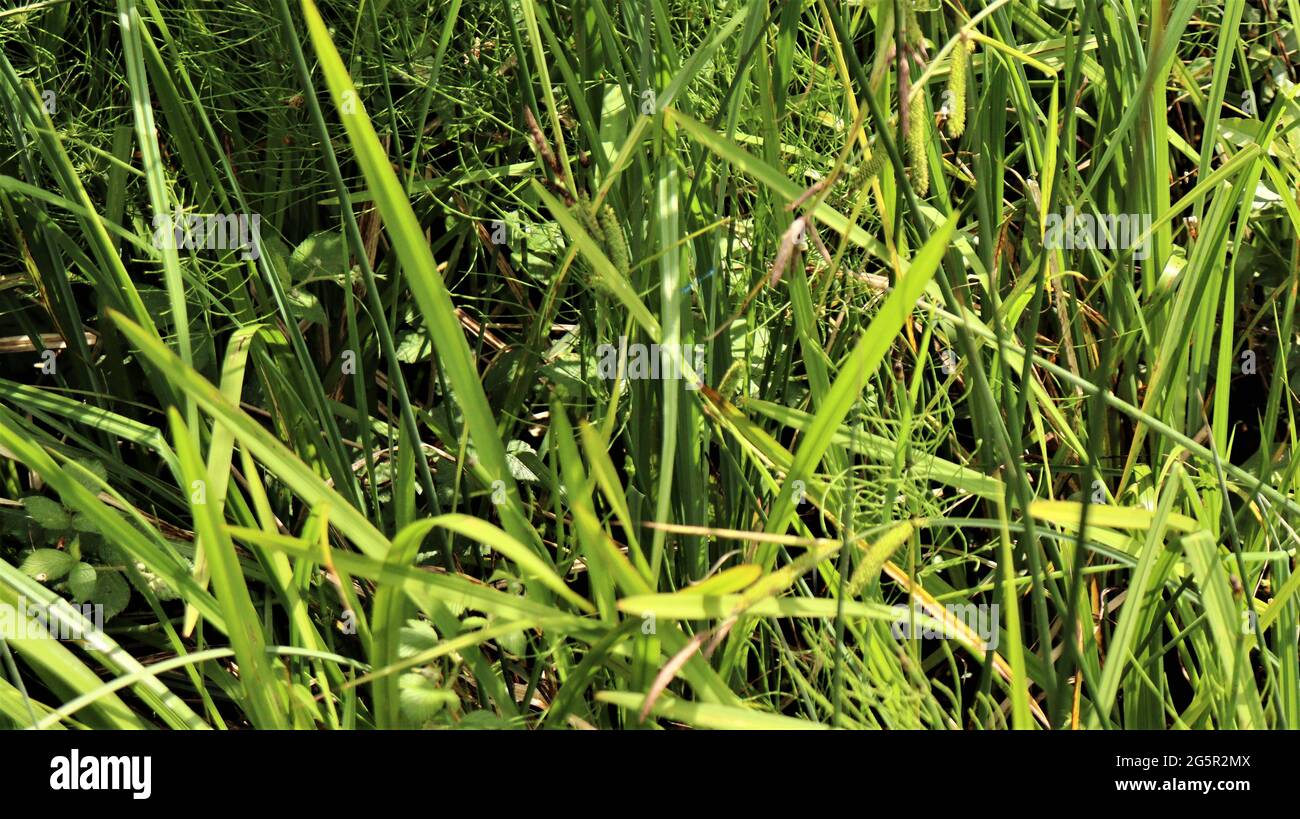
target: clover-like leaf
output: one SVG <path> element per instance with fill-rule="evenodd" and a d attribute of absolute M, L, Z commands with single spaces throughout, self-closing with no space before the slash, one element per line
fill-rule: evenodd
<path fill-rule="evenodd" d="M 439 641 L 438 633 L 430 623 L 422 620 L 410 619 L 405 627 L 400 628 L 399 657 L 408 658 L 434 647 Z"/>
<path fill-rule="evenodd" d="M 103 463 L 97 460 L 92 460 L 79 464 L 93 475 L 102 481 L 107 481 L 107 471 Z M 100 491 L 98 484 L 82 473 L 78 470 L 70 470 L 73 478 L 85 488 L 95 493 Z"/>
<path fill-rule="evenodd" d="M 294 249 L 289 261 L 289 269 L 294 283 L 300 283 L 306 280 L 321 278 L 337 278 L 341 280 L 348 270 L 348 251 L 343 234 L 336 230 L 316 232 L 308 237 Z"/>
<path fill-rule="evenodd" d="M 23 562 L 19 570 L 40 582 L 50 582 L 58 580 L 67 574 L 77 562 L 71 554 L 55 549 L 44 548 L 33 551 Z"/>
<path fill-rule="evenodd" d="M 107 621 L 115 616 L 125 609 L 130 599 L 130 587 L 117 571 L 98 571 L 94 592 L 89 601 L 103 606 L 103 620 Z"/>
<path fill-rule="evenodd" d="M 64 507 L 54 500 L 41 496 L 31 496 L 24 499 L 24 505 L 29 517 L 45 529 L 54 532 L 61 532 L 70 529 L 72 525 L 72 516 Z"/>
<path fill-rule="evenodd" d="M 399 698 L 402 711 L 412 721 L 422 723 L 431 719 L 445 708 L 454 710 L 459 707 L 460 701 L 453 691 L 439 687 L 423 673 L 404 673 L 399 681 Z"/>
<path fill-rule="evenodd" d="M 93 565 L 79 561 L 69 574 L 68 584 L 74 598 L 78 602 L 93 599 L 97 586 L 97 572 Z"/>

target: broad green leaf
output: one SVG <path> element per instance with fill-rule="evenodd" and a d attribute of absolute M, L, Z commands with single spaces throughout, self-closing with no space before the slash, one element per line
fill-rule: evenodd
<path fill-rule="evenodd" d="M 24 505 L 31 518 L 42 527 L 52 532 L 62 532 L 72 528 L 72 517 L 60 504 L 48 498 L 41 496 L 30 496 L 24 500 Z"/>
<path fill-rule="evenodd" d="M 70 571 L 68 583 L 70 590 L 75 600 L 82 601 L 91 599 L 95 594 L 97 587 L 97 573 L 95 567 L 85 562 L 80 562 Z"/>
<path fill-rule="evenodd" d="M 70 553 L 50 548 L 42 548 L 34 551 L 25 558 L 20 568 L 24 573 L 40 582 L 53 582 L 59 580 L 69 573 L 77 562 Z"/>

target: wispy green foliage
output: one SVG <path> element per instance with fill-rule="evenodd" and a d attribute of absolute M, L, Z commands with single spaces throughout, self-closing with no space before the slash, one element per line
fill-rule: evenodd
<path fill-rule="evenodd" d="M 1291 4 L 1060 5 L 1007 0 L 986 4 L 616 0 L 383 3 L 117 0 L 108 14 L 90 4 L 37 2 L 0 17 L 0 318 L 0 608 L 18 673 L 0 673 L 0 727 L 225 728 L 1293 728 L 1300 727 L 1297 423 L 1300 141 Z"/>

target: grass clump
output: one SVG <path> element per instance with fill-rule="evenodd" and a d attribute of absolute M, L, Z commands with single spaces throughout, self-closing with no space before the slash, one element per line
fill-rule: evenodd
<path fill-rule="evenodd" d="M 0 725 L 130 728 L 1294 728 L 1300 725 L 1296 378 L 1300 268 L 1294 27 L 1286 5 L 1174 3 L 1167 13 L 1004 0 L 989 5 L 691 0 L 443 3 L 274 0 L 268 4 L 117 0 L 110 4 L 32 3 L 0 14 L 0 482 L 0 606 L 12 614 L 1 643 Z M 163 217 L 206 230 L 176 243 Z M 84 640 L 45 640 L 31 625 L 76 631 Z"/>

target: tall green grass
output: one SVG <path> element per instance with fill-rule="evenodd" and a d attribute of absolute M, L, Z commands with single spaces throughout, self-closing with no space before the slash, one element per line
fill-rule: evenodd
<path fill-rule="evenodd" d="M 84 641 L 54 641 L 29 628 L 0 635 L 0 726 L 136 728 L 1292 728 L 1300 726 L 1296 377 L 1300 269 L 1295 2 L 1150 5 L 1046 2 L 493 0 L 481 3 L 117 0 L 112 3 L 33 3 L 0 13 L 0 322 L 0 604 L 26 627 L 35 617 L 81 630 Z M 160 216 L 259 215 L 255 246 L 173 247 Z M 641 378 L 631 355 L 607 378 L 611 349 L 665 349 L 660 378 Z M 997 611 L 989 634 L 959 613 Z M 909 639 L 928 627 L 949 639 Z"/>

